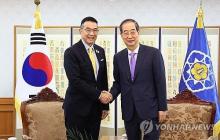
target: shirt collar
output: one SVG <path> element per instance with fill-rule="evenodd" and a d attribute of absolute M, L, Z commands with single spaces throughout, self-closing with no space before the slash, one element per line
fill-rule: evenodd
<path fill-rule="evenodd" d="M 86 43 L 85 42 L 82 38 L 83 45 L 84 45 L 86 50 L 89 51 L 87 50 L 91 47 Z M 90 46 L 92 47 L 92 50 L 94 50 L 94 45 Z"/>
<path fill-rule="evenodd" d="M 132 52 L 131 50 L 127 49 L 128 50 L 128 54 L 129 54 L 133 53 L 138 54 L 139 49 L 140 45 L 138 45 L 138 47 Z"/>

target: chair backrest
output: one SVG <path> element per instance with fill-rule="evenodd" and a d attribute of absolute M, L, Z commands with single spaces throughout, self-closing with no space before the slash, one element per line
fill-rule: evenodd
<path fill-rule="evenodd" d="M 160 123 L 160 128 L 161 132 L 160 137 L 161 140 L 181 139 L 188 140 L 195 140 L 208 139 L 212 134 L 215 112 L 215 104 L 201 100 L 194 95 L 191 91 L 187 90 L 186 90 L 179 94 L 178 94 L 173 98 L 168 100 L 168 116 L 165 122 L 161 124 Z"/>
<path fill-rule="evenodd" d="M 21 107 L 21 112 L 23 128 L 23 134 L 29 136 L 33 140 L 64 140 L 66 139 L 66 135 L 63 109 L 62 108 L 63 103 L 64 99 L 60 97 L 54 92 L 50 89 L 49 88 L 45 88 L 39 93 L 35 96 L 30 99 L 30 100 L 22 102 Z"/>

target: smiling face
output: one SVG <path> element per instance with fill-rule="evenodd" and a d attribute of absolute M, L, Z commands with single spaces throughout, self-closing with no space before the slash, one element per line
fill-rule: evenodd
<path fill-rule="evenodd" d="M 136 49 L 139 43 L 139 33 L 136 28 L 135 25 L 136 24 L 130 21 L 123 23 L 122 28 L 121 36 L 128 49 L 132 51 Z"/>
<path fill-rule="evenodd" d="M 86 23 L 85 21 L 81 27 L 80 31 L 81 37 L 85 42 L 87 44 L 90 46 L 92 46 L 95 42 L 97 38 L 98 31 L 98 27 L 97 23 L 90 21 L 86 21 Z"/>

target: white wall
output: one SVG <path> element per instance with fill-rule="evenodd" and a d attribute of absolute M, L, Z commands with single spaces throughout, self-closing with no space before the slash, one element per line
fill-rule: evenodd
<path fill-rule="evenodd" d="M 188 26 L 192 26 L 194 22 L 196 12 L 199 6 L 200 0 L 41 0 L 41 12 L 44 25 L 79 25 L 82 18 L 86 16 L 93 16 L 97 18 L 100 26 L 118 26 L 123 19 L 128 18 L 133 18 L 137 20 L 141 26 Z M 13 97 L 14 63 L 14 25 L 32 25 L 33 13 L 35 9 L 34 0 L 0 0 L 0 68 L 0 97 Z M 220 25 L 220 0 L 203 0 L 203 4 L 205 13 L 205 25 Z"/>

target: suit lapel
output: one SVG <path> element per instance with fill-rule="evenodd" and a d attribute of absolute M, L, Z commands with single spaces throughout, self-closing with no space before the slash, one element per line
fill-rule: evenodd
<path fill-rule="evenodd" d="M 97 78 L 98 80 L 99 70 L 100 72 L 101 59 L 105 59 L 101 57 L 103 56 L 102 55 L 101 52 L 95 44 L 94 43 L 94 48 L 97 59 L 98 59 L 99 67 L 97 74 Z"/>
<path fill-rule="evenodd" d="M 90 59 L 87 51 L 84 45 L 80 39 L 79 43 L 80 43 L 79 47 L 80 51 L 79 51 L 83 57 L 86 63 L 88 63 L 90 66 L 91 71 L 92 71 L 94 78 L 95 78 L 93 67 Z"/>
<path fill-rule="evenodd" d="M 140 71 L 144 56 L 143 53 L 144 55 L 143 50 L 144 49 L 142 45 L 140 45 L 140 46 L 137 57 L 135 69 L 134 78 L 134 82 L 137 76 L 139 71 Z"/>
<path fill-rule="evenodd" d="M 123 54 L 122 57 L 123 66 L 125 67 L 125 74 L 126 74 L 129 81 L 131 81 L 130 67 L 128 57 L 128 50 L 126 49 Z"/>
<path fill-rule="evenodd" d="M 84 59 L 85 57 L 85 61 L 89 64 L 90 64 L 92 68 L 92 63 L 91 62 L 87 51 L 84 45 L 80 39 L 80 43 L 79 41 L 80 45 L 79 46 L 80 51 L 79 51 L 82 55 Z"/>

